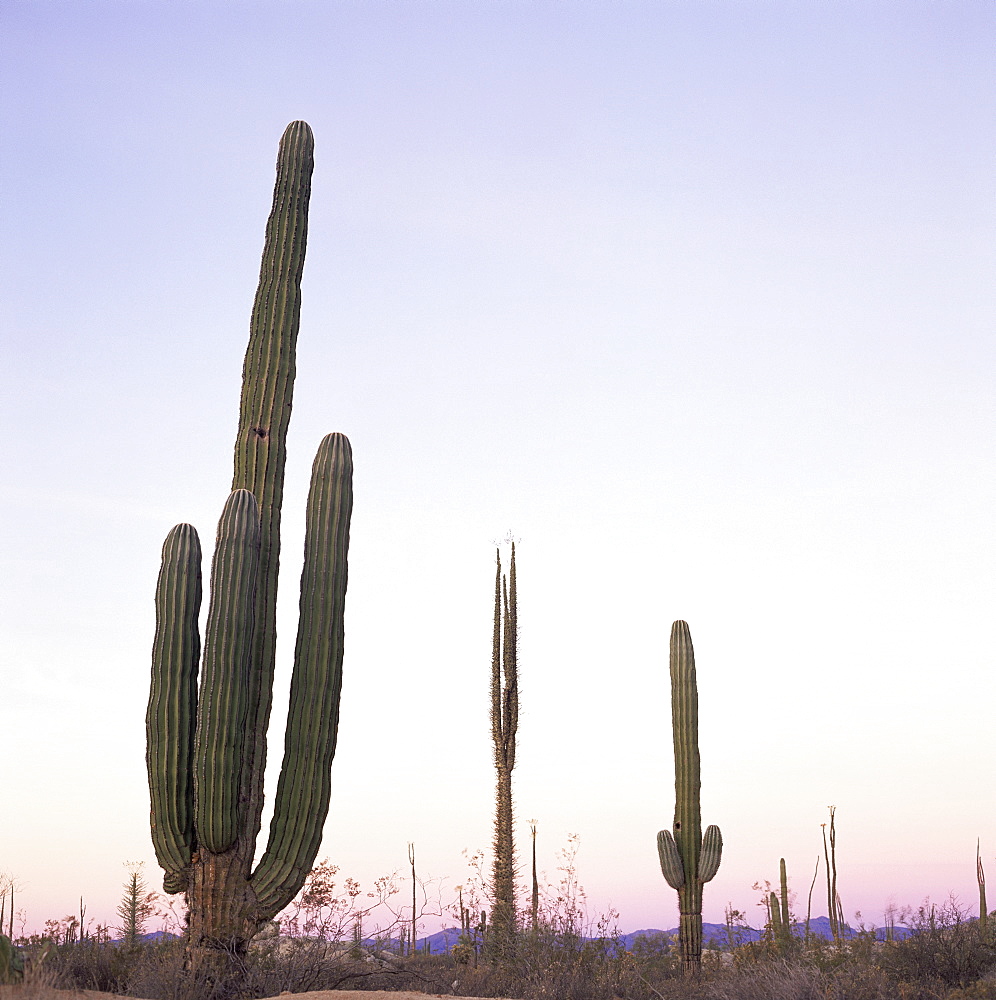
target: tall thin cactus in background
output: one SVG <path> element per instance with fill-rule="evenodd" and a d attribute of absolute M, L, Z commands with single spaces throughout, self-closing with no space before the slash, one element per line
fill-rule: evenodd
<path fill-rule="evenodd" d="M 314 864 L 329 804 L 331 763 L 336 747 L 343 647 L 343 621 L 352 494 L 352 460 L 349 442 L 342 434 L 327 434 L 316 455 L 308 498 L 299 621 L 282 764 L 266 850 L 254 869 L 253 864 L 261 822 L 267 731 L 272 698 L 280 518 L 288 424 L 290 418 L 313 161 L 313 136 L 306 122 L 292 122 L 281 139 L 275 185 L 245 360 L 232 492 L 221 517 L 212 567 L 211 592 L 202 657 L 198 621 L 201 598 L 201 547 L 195 528 L 181 523 L 167 535 L 157 589 L 152 681 L 146 724 L 153 842 L 168 893 L 185 892 L 189 909 L 188 948 L 195 957 L 244 953 L 252 936 L 292 900 Z"/>
<path fill-rule="evenodd" d="M 835 812 L 836 806 L 829 806 L 829 813 L 830 818 L 829 827 L 829 845 L 828 843 L 827 824 L 822 824 L 824 851 L 826 864 L 828 917 L 832 937 L 835 944 L 841 944 L 844 927 L 843 911 L 837 887 Z"/>
<path fill-rule="evenodd" d="M 818 871 L 820 859 L 818 854 L 813 878 L 808 895 L 807 904 L 807 911 L 805 927 L 805 939 L 807 946 L 810 938 L 810 927 L 812 908 L 812 897 L 818 875 Z"/>
<path fill-rule="evenodd" d="M 487 942 L 492 959 L 503 960 L 514 954 L 517 929 L 515 889 L 515 862 L 511 776 L 515 761 L 518 714 L 517 660 L 518 648 L 515 546 L 512 542 L 508 579 L 502 576 L 500 550 L 496 557 L 497 565 L 495 583 L 490 715 L 496 773 L 496 801 L 492 887 L 493 903 Z"/>
<path fill-rule="evenodd" d="M 417 881 L 415 855 L 415 844 L 410 842 L 408 845 L 408 855 L 411 868 L 412 878 L 412 905 L 411 932 L 409 954 L 414 954 L 416 949 L 417 929 L 417 904 L 416 893 Z"/>
<path fill-rule="evenodd" d="M 537 864 L 537 847 L 536 843 L 537 835 L 537 825 L 534 819 L 530 824 L 532 855 L 532 880 L 531 903 L 530 909 L 531 915 L 531 928 L 535 932 L 538 928 L 539 890 Z"/>
<path fill-rule="evenodd" d="M 141 868 L 143 863 L 129 863 L 129 875 L 123 886 L 124 892 L 117 909 L 121 922 L 117 929 L 121 932 L 121 942 L 124 947 L 133 948 L 139 944 L 144 934 L 148 920 L 154 915 L 156 894 L 149 891 Z M 84 933 L 84 910 L 81 898 L 81 934 Z"/>
<path fill-rule="evenodd" d="M 679 936 L 684 972 L 696 975 L 701 967 L 702 937 L 702 905 L 703 885 L 714 877 L 720 865 L 722 850 L 722 837 L 718 826 L 710 825 L 702 835 L 700 803 L 700 760 L 698 742 L 698 700 L 693 647 L 688 626 L 684 621 L 675 621 L 672 627 L 670 639 L 671 706 L 675 765 L 675 806 L 673 831 L 662 830 L 658 833 L 657 844 L 662 872 L 668 884 L 678 892 L 680 913 Z"/>
<path fill-rule="evenodd" d="M 977 839 L 977 879 L 979 891 L 979 904 L 980 908 L 979 925 L 984 935 L 987 932 L 988 922 L 988 915 L 985 882 L 985 875 L 981 856 L 980 839 Z"/>
<path fill-rule="evenodd" d="M 786 863 L 784 857 L 780 861 L 780 889 L 778 897 L 772 891 L 771 896 L 772 916 L 771 921 L 775 939 L 778 949 L 782 954 L 788 954 L 793 940 L 792 935 Z"/>

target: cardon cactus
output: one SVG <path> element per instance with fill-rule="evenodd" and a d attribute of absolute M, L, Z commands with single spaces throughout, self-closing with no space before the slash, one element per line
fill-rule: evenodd
<path fill-rule="evenodd" d="M 668 884 L 678 892 L 680 916 L 679 931 L 683 965 L 686 974 L 700 970 L 702 945 L 702 903 L 703 885 L 714 877 L 720 865 L 722 850 L 722 837 L 718 826 L 709 826 L 703 835 L 701 831 L 700 788 L 700 761 L 698 743 L 698 700 L 693 647 L 688 626 L 684 621 L 675 621 L 672 627 L 670 641 L 671 704 L 675 766 L 675 806 L 673 831 L 663 830 L 658 833 L 657 842 L 662 872 Z"/>
<path fill-rule="evenodd" d="M 781 950 L 785 953 L 790 949 L 793 941 L 789 899 L 787 871 L 785 858 L 780 858 L 780 871 L 779 922 L 778 926 L 779 930 L 778 939 Z"/>
<path fill-rule="evenodd" d="M 252 936 L 294 898 L 315 861 L 329 804 L 331 762 L 336 745 L 343 646 L 343 620 L 352 493 L 352 461 L 349 440 L 337 433 L 323 439 L 314 463 L 308 501 L 299 624 L 283 758 L 267 848 L 255 869 L 253 862 L 263 803 L 263 778 L 274 666 L 276 590 L 279 561 L 279 526 L 287 430 L 291 407 L 314 141 L 307 123 L 293 122 L 281 140 L 272 212 L 269 219 L 245 365 L 233 488 L 219 524 L 202 656 L 197 623 L 201 599 L 201 549 L 196 530 L 185 523 L 172 528 L 164 544 L 157 593 L 151 691 L 147 714 L 147 762 L 150 787 L 152 837 L 167 893 L 187 892 L 190 949 L 243 954 Z"/>

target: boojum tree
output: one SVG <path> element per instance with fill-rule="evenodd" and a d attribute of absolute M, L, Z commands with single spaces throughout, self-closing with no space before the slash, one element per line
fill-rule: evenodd
<path fill-rule="evenodd" d="M 670 886 L 679 893 L 679 938 L 684 972 L 697 973 L 701 966 L 703 885 L 714 877 L 720 865 L 722 850 L 722 837 L 718 826 L 709 826 L 703 835 L 701 831 L 700 786 L 700 760 L 698 742 L 698 701 L 694 654 L 689 628 L 685 621 L 674 621 L 670 638 L 670 668 L 672 721 L 675 769 L 675 806 L 673 831 L 663 830 L 658 833 L 657 842 L 662 873 Z"/>
<path fill-rule="evenodd" d="M 289 124 L 280 142 L 272 209 L 268 223 L 245 360 L 232 489 L 218 526 L 202 655 L 198 619 L 201 597 L 201 546 L 195 528 L 180 523 L 166 537 L 156 595 L 156 628 L 147 719 L 147 761 L 151 798 L 152 837 L 167 893 L 185 893 L 189 909 L 188 947 L 194 954 L 243 954 L 255 933 L 295 897 L 315 861 L 330 800 L 330 770 L 336 744 L 341 684 L 349 528 L 352 505 L 352 456 L 348 440 L 338 433 L 325 436 L 315 457 L 308 499 L 299 621 L 282 764 L 267 847 L 256 867 L 253 863 L 263 804 L 263 781 L 273 680 L 280 520 L 288 424 L 291 412 L 313 159 L 311 127 L 300 121 Z"/>
<path fill-rule="evenodd" d="M 511 781 L 515 760 L 518 713 L 517 657 L 518 649 L 515 547 L 512 543 L 508 579 L 502 576 L 500 550 L 496 558 L 490 716 L 496 774 L 496 797 L 492 886 L 493 903 L 490 929 L 487 937 L 488 949 L 493 959 L 507 959 L 514 953 L 517 929 L 512 787 Z"/>

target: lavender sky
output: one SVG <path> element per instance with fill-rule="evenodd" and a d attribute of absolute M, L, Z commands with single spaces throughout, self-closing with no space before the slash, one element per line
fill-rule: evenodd
<path fill-rule="evenodd" d="M 322 854 L 363 882 L 407 865 L 407 842 L 448 900 L 467 876 L 463 852 L 489 847 L 493 782 L 487 721 L 494 544 L 511 532 L 518 541 L 522 704 L 515 790 L 520 841 L 538 820 L 540 866 L 555 877 L 558 850 L 579 835 L 578 870 L 594 914 L 616 908 L 622 929 L 676 925 L 676 897 L 661 878 L 653 840 L 674 810 L 666 639 L 674 618 L 690 622 L 699 669 L 704 822 L 722 826 L 725 861 L 705 894 L 705 919 L 719 921 L 728 902 L 760 921 L 753 882 L 775 878 L 785 856 L 802 912 L 829 804 L 837 805 L 840 888 L 846 915 L 880 923 L 885 907 L 957 896 L 973 907 L 975 840 L 996 877 L 996 674 L 993 650 L 996 393 L 993 168 L 996 145 L 996 7 L 987 2 L 606 1 L 216 2 L 7 0 L 0 84 L 4 460 L 0 469 L 0 728 L 5 746 L 0 868 L 16 877 L 28 931 L 87 902 L 88 916 L 112 924 L 127 861 L 144 860 L 152 882 L 143 726 L 160 546 L 171 525 L 188 520 L 209 540 L 229 487 L 241 368 L 279 137 L 288 121 L 305 118 L 316 132 L 316 164 L 288 479 L 270 793 L 282 746 L 308 470 L 324 432 L 349 434 L 356 470 L 341 730 Z"/>

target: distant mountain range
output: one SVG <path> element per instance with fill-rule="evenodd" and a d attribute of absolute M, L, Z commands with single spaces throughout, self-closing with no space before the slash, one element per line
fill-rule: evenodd
<path fill-rule="evenodd" d="M 448 927 L 418 940 L 418 950 L 440 955 L 450 950 L 458 943 L 462 932 L 459 928 Z M 667 942 L 677 942 L 679 930 L 676 926 L 668 930 L 654 929 L 642 929 L 620 935 L 612 941 L 618 941 L 623 950 L 632 951 L 640 938 L 652 944 L 664 937 Z M 729 931 L 726 925 L 703 922 L 703 943 L 706 948 L 725 949 L 729 947 Z M 757 942 L 763 938 L 764 930 L 746 927 L 734 927 L 733 932 L 735 945 Z M 810 934 L 828 940 L 833 939 L 828 918 L 821 916 L 810 921 Z M 150 941 L 176 938 L 173 934 L 162 930 L 142 936 L 142 940 Z M 902 940 L 916 932 L 904 926 L 895 926 L 892 933 L 896 940 Z M 797 922 L 792 926 L 795 937 L 804 937 L 805 925 Z M 363 941 L 364 947 L 385 947 L 385 943 L 371 939 Z M 876 940 L 886 940 L 886 929 L 880 927 L 875 930 Z M 844 938 L 851 938 L 857 935 L 858 931 L 846 926 L 844 932 Z M 391 951 L 399 944 L 393 940 L 386 944 L 386 950 Z"/>
<path fill-rule="evenodd" d="M 450 927 L 418 940 L 419 950 L 429 949 L 432 954 L 444 953 L 458 943 L 461 933 L 460 929 Z M 658 940 L 662 935 L 669 941 L 677 941 L 680 930 L 676 927 L 668 930 L 654 929 L 642 929 L 620 935 L 617 940 L 626 951 L 632 950 L 638 938 L 650 941 Z M 729 947 L 729 933 L 727 925 L 703 922 L 703 943 L 706 948 L 723 949 Z M 733 927 L 734 945 L 758 942 L 764 937 L 763 929 Z M 828 940 L 832 939 L 829 918 L 822 916 L 810 920 L 810 935 Z M 894 940 L 902 940 L 914 933 L 910 928 L 896 925 L 893 929 Z M 795 937 L 804 937 L 805 924 L 797 923 L 792 925 Z M 876 940 L 886 940 L 887 932 L 883 926 L 875 930 Z M 848 939 L 855 936 L 860 932 L 846 925 L 843 936 Z"/>

